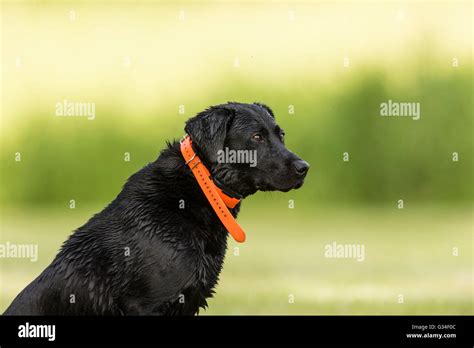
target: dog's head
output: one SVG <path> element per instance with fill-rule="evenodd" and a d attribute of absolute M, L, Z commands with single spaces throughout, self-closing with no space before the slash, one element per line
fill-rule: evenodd
<path fill-rule="evenodd" d="M 245 197 L 258 191 L 287 191 L 301 187 L 309 168 L 309 164 L 287 149 L 284 143 L 285 133 L 277 124 L 272 110 L 265 105 L 257 103 L 251 104 L 233 103 L 213 106 L 187 121 L 185 129 L 193 141 L 193 145 L 201 158 L 211 172 L 216 184 L 221 185 L 228 189 Z"/>

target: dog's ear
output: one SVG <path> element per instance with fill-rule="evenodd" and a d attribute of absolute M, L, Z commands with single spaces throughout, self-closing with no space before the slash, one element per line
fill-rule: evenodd
<path fill-rule="evenodd" d="M 255 102 L 254 105 L 255 105 L 259 106 L 263 108 L 274 118 L 275 118 L 273 111 L 272 112 L 271 108 L 266 105 L 262 103 Z"/>
<path fill-rule="evenodd" d="M 218 151 L 223 150 L 226 137 L 227 131 L 234 116 L 234 112 L 231 108 L 227 108 L 220 106 L 213 106 L 195 116 L 186 122 L 185 131 L 191 138 L 192 142 L 199 154 L 205 156 L 210 163 L 214 163 L 217 161 Z"/>

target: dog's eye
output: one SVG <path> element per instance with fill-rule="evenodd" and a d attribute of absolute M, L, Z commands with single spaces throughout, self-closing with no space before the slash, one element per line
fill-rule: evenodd
<path fill-rule="evenodd" d="M 283 143 L 285 140 L 285 133 L 283 132 L 280 133 L 280 138 Z"/>
<path fill-rule="evenodd" d="M 258 141 L 262 141 L 263 139 L 262 135 L 258 133 L 254 134 L 252 137 L 253 139 Z"/>

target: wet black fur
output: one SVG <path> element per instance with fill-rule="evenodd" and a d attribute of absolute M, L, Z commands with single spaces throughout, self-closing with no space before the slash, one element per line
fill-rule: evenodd
<path fill-rule="evenodd" d="M 4 314 L 9 315 L 178 315 L 192 315 L 207 306 L 206 299 L 212 296 L 222 268 L 227 245 L 228 234 L 204 196 L 181 155 L 178 142 L 174 141 L 163 150 L 158 158 L 130 177 L 117 197 L 101 212 L 97 214 L 71 235 L 51 264 L 15 298 Z M 301 160 L 284 147 L 281 135 L 270 109 L 262 104 L 229 103 L 209 108 L 187 122 L 185 130 L 192 137 L 195 149 L 216 178 L 228 190 L 245 197 L 259 190 L 287 190 L 301 186 L 304 176 L 292 174 L 293 163 Z M 216 163 L 216 152 L 226 146 L 237 149 L 260 149 L 257 168 L 251 168 L 244 164 L 228 164 Z M 257 141 L 251 136 L 256 132 L 262 133 L 266 142 Z M 240 204 L 230 211 L 236 217 L 240 208 Z M 179 208 L 184 201 L 184 209 Z"/>

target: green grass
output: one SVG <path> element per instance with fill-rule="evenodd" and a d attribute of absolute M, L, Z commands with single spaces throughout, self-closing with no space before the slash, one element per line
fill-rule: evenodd
<path fill-rule="evenodd" d="M 297 201 L 293 210 L 287 208 L 288 195 L 275 194 L 264 198 L 266 205 L 250 198 L 244 205 L 239 221 L 246 229 L 248 241 L 241 245 L 230 240 L 228 253 L 215 297 L 209 300 L 209 309 L 201 314 L 357 314 L 473 314 L 472 299 L 472 217 L 470 207 L 449 207 L 417 206 L 399 210 L 395 207 L 363 208 L 308 208 Z M 4 310 L 18 292 L 39 274 L 52 259 L 60 245 L 71 231 L 82 224 L 97 209 L 81 208 L 72 211 L 65 206 L 64 210 L 3 210 L 0 242 L 39 244 L 39 258 L 37 262 L 21 259 L 0 259 L 0 311 Z M 362 263 L 352 259 L 330 259 L 324 257 L 324 246 L 334 242 L 365 244 L 365 259 Z M 452 247 L 459 247 L 459 256 L 452 256 Z M 404 295 L 404 304 L 397 303 L 399 293 Z M 239 247 L 239 256 L 234 255 L 235 247 Z M 294 303 L 289 303 L 289 295 L 294 296 Z"/>

